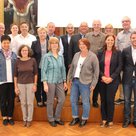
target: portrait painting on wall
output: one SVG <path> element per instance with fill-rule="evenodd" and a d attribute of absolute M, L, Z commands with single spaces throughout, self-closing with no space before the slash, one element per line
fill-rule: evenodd
<path fill-rule="evenodd" d="M 26 23 L 27 21 L 30 27 L 30 32 L 31 34 L 35 34 L 36 33 L 37 17 L 37 6 L 38 8 L 37 4 L 38 4 L 37 0 L 4 0 L 4 22 L 6 29 L 5 33 L 10 33 L 10 25 L 13 23 L 17 23 L 15 24 L 20 25 L 20 23 L 25 21 Z"/>

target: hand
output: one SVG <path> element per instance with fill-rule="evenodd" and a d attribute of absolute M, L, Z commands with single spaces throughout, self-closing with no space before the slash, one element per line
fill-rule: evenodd
<path fill-rule="evenodd" d="M 44 83 L 44 90 L 47 94 L 48 90 L 48 86 L 47 83 Z"/>
<path fill-rule="evenodd" d="M 34 84 L 32 89 L 34 93 L 35 92 L 37 91 L 37 85 Z"/>
<path fill-rule="evenodd" d="M 90 91 L 93 91 L 95 87 L 93 86 L 91 86 L 90 89 Z"/>
<path fill-rule="evenodd" d="M 17 87 L 15 87 L 15 91 L 16 95 L 19 95 L 19 88 Z"/>
<path fill-rule="evenodd" d="M 113 80 L 111 77 L 107 77 L 103 76 L 102 79 L 103 82 L 107 84 L 111 83 Z"/>
<path fill-rule="evenodd" d="M 64 90 L 66 91 L 68 88 L 66 83 L 64 83 Z"/>
<path fill-rule="evenodd" d="M 108 84 L 112 82 L 114 80 L 110 77 L 107 77 L 107 79 L 106 83 Z"/>

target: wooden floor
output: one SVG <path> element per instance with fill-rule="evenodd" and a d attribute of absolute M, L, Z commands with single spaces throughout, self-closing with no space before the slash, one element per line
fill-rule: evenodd
<path fill-rule="evenodd" d="M 115 105 L 114 124 L 115 125 L 111 128 L 101 128 L 99 125 L 101 121 L 100 107 L 98 108 L 93 108 L 91 105 L 91 109 L 89 118 L 88 122 L 86 126 L 82 128 L 79 128 L 78 125 L 73 127 L 72 127 L 68 125 L 72 118 L 72 115 L 70 101 L 70 97 L 69 94 L 66 98 L 62 113 L 61 119 L 66 122 L 64 126 L 58 126 L 54 128 L 50 126 L 48 122 L 47 123 L 47 118 L 46 107 L 41 108 L 37 107 L 36 102 L 35 103 L 34 109 L 34 113 L 32 125 L 30 128 L 23 127 L 22 122 L 22 114 L 20 106 L 20 103 L 16 103 L 15 101 L 15 108 L 14 115 L 15 125 L 13 126 L 7 125 L 9 126 L 3 126 L 2 123 L 2 117 L 0 117 L 0 136 L 136 136 L 136 128 L 133 127 L 133 125 L 131 125 L 127 128 L 122 128 L 123 114 L 123 104 L 119 105 Z M 79 110 L 80 116 L 82 113 L 82 106 L 79 106 Z M 132 110 L 133 112 L 133 107 Z"/>
<path fill-rule="evenodd" d="M 122 128 L 122 124 L 118 123 L 114 124 L 115 125 L 111 128 L 101 128 L 98 123 L 88 123 L 85 127 L 81 128 L 78 127 L 78 125 L 72 127 L 68 125 L 68 121 L 64 126 L 51 127 L 47 122 L 33 122 L 31 127 L 29 128 L 24 127 L 23 128 L 21 120 L 20 122 L 16 121 L 14 126 L 3 126 L 0 122 L 0 136 L 136 136 L 136 128 L 133 127 L 133 125 L 131 125 L 127 128 Z"/>

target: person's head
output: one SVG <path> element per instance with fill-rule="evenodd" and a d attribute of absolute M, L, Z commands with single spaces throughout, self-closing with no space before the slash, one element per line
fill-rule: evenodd
<path fill-rule="evenodd" d="M 81 22 L 81 23 L 79 27 L 79 32 L 85 35 L 89 30 L 88 23 L 86 22 Z"/>
<path fill-rule="evenodd" d="M 128 31 L 131 27 L 131 20 L 128 16 L 124 16 L 126 17 L 123 17 L 122 22 L 122 26 L 124 30 Z"/>
<path fill-rule="evenodd" d="M 103 47 L 103 50 L 106 51 L 108 49 L 112 49 L 110 50 L 115 51 L 116 50 L 115 43 L 115 36 L 112 34 L 108 35 L 106 35 L 105 39 L 105 43 Z"/>
<path fill-rule="evenodd" d="M 135 31 L 131 33 L 130 40 L 133 47 L 134 48 L 136 49 L 136 31 Z"/>
<path fill-rule="evenodd" d="M 105 27 L 105 32 L 106 36 L 108 34 L 113 34 L 114 32 L 113 26 L 111 24 L 107 24 Z"/>
<path fill-rule="evenodd" d="M 101 28 L 101 21 L 99 20 L 93 20 L 92 27 L 94 32 L 100 32 Z"/>
<path fill-rule="evenodd" d="M 31 57 L 33 53 L 31 48 L 27 45 L 24 45 L 20 46 L 20 47 L 18 51 L 18 56 L 22 58 L 24 58 Z"/>
<path fill-rule="evenodd" d="M 10 45 L 11 39 L 8 35 L 2 35 L 1 38 L 1 45 L 2 49 L 6 51 L 10 49 Z"/>
<path fill-rule="evenodd" d="M 49 22 L 47 25 L 48 35 L 50 36 L 54 34 L 55 30 L 55 24 L 53 22 Z"/>
<path fill-rule="evenodd" d="M 48 42 L 49 43 L 48 50 L 52 52 L 52 51 L 56 51 L 59 52 L 60 48 L 59 43 L 59 39 L 56 37 L 51 37 Z"/>
<path fill-rule="evenodd" d="M 39 27 L 37 30 L 38 35 L 41 40 L 42 40 L 46 39 L 47 33 L 47 29 L 44 27 Z"/>
<path fill-rule="evenodd" d="M 69 23 L 66 28 L 66 32 L 70 35 L 72 35 L 74 32 L 74 28 L 73 24 Z"/>
<path fill-rule="evenodd" d="M 29 30 L 29 24 L 26 22 L 21 22 L 20 25 L 20 30 L 22 35 L 27 35 Z"/>
<path fill-rule="evenodd" d="M 0 36 L 4 35 L 5 27 L 6 26 L 2 23 L 0 23 Z"/>
<path fill-rule="evenodd" d="M 18 25 L 13 23 L 13 24 L 10 25 L 10 29 L 12 34 L 15 35 L 17 35 L 19 30 Z"/>
<path fill-rule="evenodd" d="M 90 49 L 90 43 L 88 39 L 87 38 L 84 38 L 80 39 L 78 43 L 80 51 L 82 52 L 86 51 Z"/>

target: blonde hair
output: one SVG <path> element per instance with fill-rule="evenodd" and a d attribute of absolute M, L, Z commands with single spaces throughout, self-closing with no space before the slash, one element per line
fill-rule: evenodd
<path fill-rule="evenodd" d="M 55 44 L 54 43 L 58 44 L 58 51 L 60 51 L 59 39 L 56 37 L 51 37 L 48 42 L 49 45 L 48 48 L 49 51 L 52 51 L 51 46 L 51 44 Z"/>
<path fill-rule="evenodd" d="M 44 31 L 47 33 L 47 28 L 43 27 L 39 27 L 37 30 L 37 33 L 43 30 Z"/>
<path fill-rule="evenodd" d="M 110 24 L 108 24 L 104 27 L 107 28 L 112 28 L 113 30 L 113 26 Z"/>

